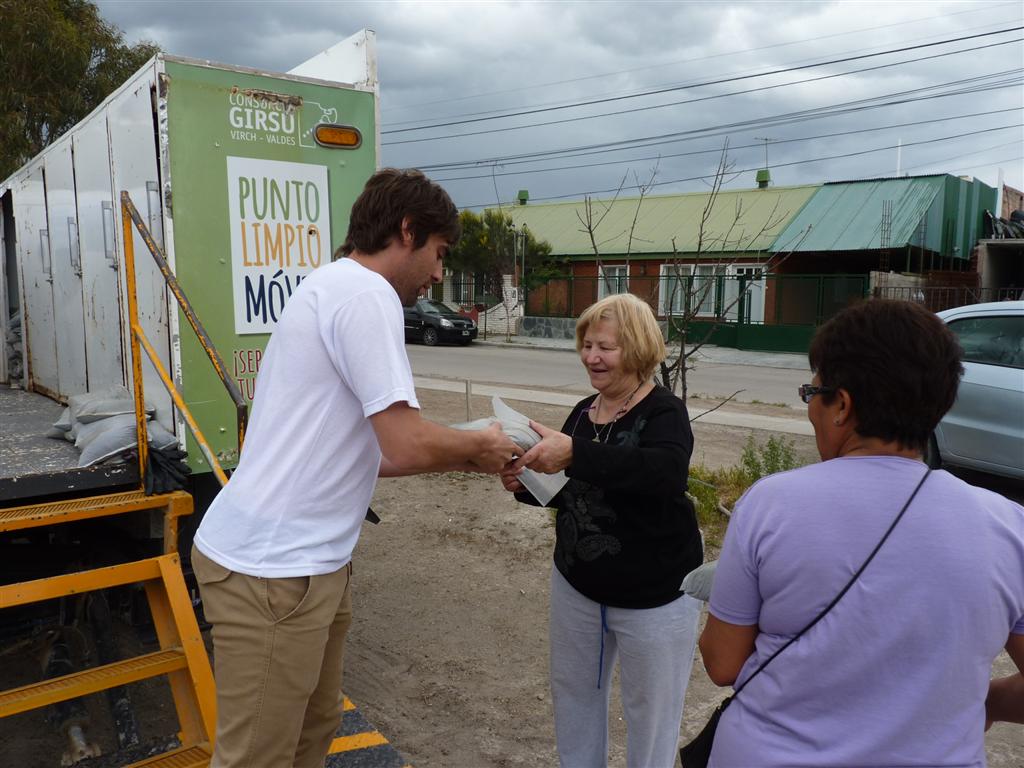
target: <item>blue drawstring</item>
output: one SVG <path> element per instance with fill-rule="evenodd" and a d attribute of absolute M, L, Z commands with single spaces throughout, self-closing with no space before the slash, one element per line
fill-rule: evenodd
<path fill-rule="evenodd" d="M 600 651 L 599 660 L 599 666 L 597 683 L 597 687 L 600 691 L 601 685 L 601 681 L 603 670 L 604 636 L 608 629 L 606 618 L 606 606 L 600 605 L 601 623 Z"/>

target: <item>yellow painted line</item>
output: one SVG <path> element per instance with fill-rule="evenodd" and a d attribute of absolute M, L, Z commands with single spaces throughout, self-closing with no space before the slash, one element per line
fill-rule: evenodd
<path fill-rule="evenodd" d="M 342 708 L 343 712 L 352 711 L 357 709 L 356 705 L 346 696 L 343 696 L 343 704 Z"/>
<path fill-rule="evenodd" d="M 333 754 L 387 744 L 387 739 L 378 732 L 374 731 L 335 738 L 332 742 L 329 749 L 329 754 Z"/>

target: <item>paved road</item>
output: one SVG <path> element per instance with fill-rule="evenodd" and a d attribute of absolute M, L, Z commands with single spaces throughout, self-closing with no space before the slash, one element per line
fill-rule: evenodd
<path fill-rule="evenodd" d="M 704 411 L 691 404 L 688 413 L 694 418 L 700 416 L 704 423 L 760 429 L 784 434 L 813 435 L 812 425 L 794 410 L 779 409 L 780 415 L 760 415 L 730 410 L 728 406 L 720 409 Z M 522 408 L 522 403 L 539 403 L 571 407 L 581 398 L 576 392 L 527 389 L 506 385 L 493 385 L 472 383 L 470 389 L 473 395 L 488 397 L 498 396 L 514 408 Z M 463 394 L 467 389 L 464 381 L 415 375 L 414 379 L 417 390 L 428 389 Z"/>
<path fill-rule="evenodd" d="M 562 349 L 478 344 L 467 347 L 428 347 L 412 344 L 406 346 L 418 387 L 453 392 L 465 392 L 465 379 L 471 380 L 474 394 L 487 396 L 500 395 L 516 408 L 517 402 L 535 402 L 571 406 L 583 395 L 593 391 L 575 353 Z M 780 410 L 778 417 L 731 412 L 727 406 L 702 418 L 708 423 L 741 426 L 789 434 L 813 435 L 813 431 L 806 417 L 805 407 L 796 396 L 797 386 L 810 380 L 810 373 L 797 367 L 803 361 L 779 360 L 766 355 L 762 366 L 758 354 L 732 354 L 731 358 L 744 360 L 743 365 L 723 361 L 731 355 L 712 353 L 690 373 L 690 393 L 725 396 L 738 389 L 746 389 L 735 399 L 745 402 L 786 403 L 793 410 Z M 955 470 L 966 482 L 990 489 L 1024 505 L 1024 483 L 966 470 Z"/>
<path fill-rule="evenodd" d="M 525 388 L 531 387 L 560 390 L 570 393 L 589 393 L 593 391 L 578 358 L 574 353 L 560 349 L 528 348 L 474 344 L 467 347 L 430 347 L 410 343 L 406 347 L 414 373 L 420 376 L 461 380 L 469 379 L 475 383 L 508 385 Z M 730 364 L 703 360 L 689 375 L 689 392 L 691 396 L 725 397 L 740 389 L 744 390 L 736 399 L 743 402 L 783 403 L 803 413 L 803 406 L 796 394 L 797 386 L 810 380 L 810 374 L 805 370 Z"/>

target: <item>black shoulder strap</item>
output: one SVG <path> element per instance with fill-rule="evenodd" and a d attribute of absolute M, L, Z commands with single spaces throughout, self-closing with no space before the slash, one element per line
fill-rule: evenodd
<path fill-rule="evenodd" d="M 779 655 L 825 617 L 842 598 L 858 579 L 879 551 L 909 507 L 932 470 L 928 468 L 894 520 L 867 558 L 845 586 L 825 608 L 807 625 L 778 649 L 755 670 L 739 687 L 735 689 L 734 696 L 739 694 L 761 671 Z"/>

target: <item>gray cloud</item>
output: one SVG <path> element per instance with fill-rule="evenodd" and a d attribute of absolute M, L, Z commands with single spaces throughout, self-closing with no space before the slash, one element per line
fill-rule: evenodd
<path fill-rule="evenodd" d="M 101 14 L 124 30 L 129 40 L 150 38 L 170 53 L 283 72 L 364 26 L 377 31 L 383 130 L 440 122 L 458 116 L 607 97 L 659 87 L 738 75 L 1022 25 L 1024 13 L 1019 3 L 813 2 L 683 3 L 671 2 L 406 3 L 402 2 L 128 2 L 100 0 Z M 919 88 L 1023 66 L 1021 43 L 755 93 L 543 127 L 405 144 L 393 141 L 525 125 L 689 99 L 786 82 L 1009 39 L 1004 36 L 775 76 L 573 109 L 405 134 L 384 134 L 384 164 L 425 165 L 608 142 L 733 123 Z M 896 150 L 814 162 L 805 161 L 903 143 L 901 169 L 915 173 L 940 172 L 975 175 L 994 187 L 1001 164 L 1008 184 L 1024 188 L 1024 136 L 1020 128 L 924 144 L 919 142 L 1023 121 L 1024 96 L 1018 79 L 1016 87 L 859 112 L 789 125 L 756 125 L 728 132 L 736 169 L 755 169 L 764 163 L 764 147 L 753 138 L 791 139 L 1010 108 L 1013 112 L 805 142 L 769 143 L 769 160 L 776 184 L 797 184 L 896 173 Z M 640 158 L 661 153 L 657 181 L 664 182 L 712 173 L 716 155 L 667 156 L 721 147 L 724 136 L 542 162 L 437 172 L 460 205 L 491 204 L 527 187 L 535 199 L 618 187 L 624 175 L 647 178 L 657 160 Z M 625 160 L 630 163 L 538 173 L 537 169 Z M 658 192 L 702 189 L 700 180 L 659 185 Z M 729 182 L 733 186 L 753 186 L 752 170 Z M 477 174 L 485 179 L 453 180 Z"/>

